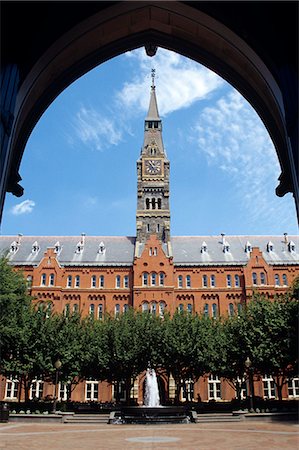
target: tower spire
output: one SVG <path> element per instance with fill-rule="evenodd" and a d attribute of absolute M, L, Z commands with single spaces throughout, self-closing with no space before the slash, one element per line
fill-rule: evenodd
<path fill-rule="evenodd" d="M 156 120 L 154 121 L 160 120 L 157 103 L 155 88 L 155 83 L 156 71 L 155 69 L 151 69 L 151 76 L 152 80 L 150 97 L 150 101 L 148 113 L 145 120 L 147 121 L 151 121 Z"/>

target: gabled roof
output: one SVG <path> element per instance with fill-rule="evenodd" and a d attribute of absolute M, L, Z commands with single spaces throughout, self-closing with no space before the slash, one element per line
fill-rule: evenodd
<path fill-rule="evenodd" d="M 136 238 L 123 236 L 85 236 L 83 248 L 80 253 L 76 252 L 78 242 L 82 240 L 80 236 L 24 236 L 20 238 L 17 251 L 10 252 L 11 244 L 16 241 L 16 236 L 0 236 L 0 255 L 8 254 L 10 262 L 15 265 L 38 265 L 49 247 L 54 248 L 58 241 L 61 248 L 56 257 L 61 266 L 127 266 L 133 264 Z M 258 247 L 267 263 L 271 265 L 299 264 L 299 236 L 289 236 L 287 243 L 282 236 L 225 236 L 226 240 L 229 244 L 229 251 L 223 252 L 223 239 L 219 236 L 177 236 L 171 238 L 171 243 L 174 265 L 181 266 L 233 265 L 246 265 L 250 257 L 251 252 L 245 251 L 246 244 L 249 240 L 252 247 Z M 273 245 L 273 251 L 267 251 L 267 245 L 270 240 Z M 39 248 L 37 252 L 32 252 L 32 246 L 37 243 Z M 295 250 L 290 252 L 289 241 L 295 245 Z M 167 256 L 168 252 L 167 245 L 163 244 L 163 250 Z M 104 243 L 105 250 L 100 252 L 98 247 Z M 202 252 L 203 241 L 206 245 L 206 251 Z M 138 252 L 138 257 L 142 252 L 143 245 Z"/>

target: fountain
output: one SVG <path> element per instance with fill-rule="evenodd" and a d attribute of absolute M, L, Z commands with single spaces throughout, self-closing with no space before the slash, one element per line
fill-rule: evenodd
<path fill-rule="evenodd" d="M 150 369 L 148 368 L 146 372 L 146 380 L 144 401 L 144 405 L 148 407 L 157 407 L 161 406 L 160 403 L 160 399 L 158 385 L 156 373 L 154 369 Z"/>
<path fill-rule="evenodd" d="M 110 415 L 109 423 L 119 424 L 122 423 L 133 423 L 137 424 L 152 423 L 187 423 L 194 421 L 194 414 L 184 406 L 163 406 L 160 404 L 160 400 L 157 376 L 155 370 L 149 367 L 146 372 L 144 404 L 143 406 L 121 406 L 119 411 L 115 411 Z"/>

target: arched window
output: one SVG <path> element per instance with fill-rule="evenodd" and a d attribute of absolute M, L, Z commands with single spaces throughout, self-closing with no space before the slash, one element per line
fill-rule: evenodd
<path fill-rule="evenodd" d="M 178 287 L 181 288 L 183 287 L 183 277 L 184 276 L 180 275 L 178 277 Z"/>
<path fill-rule="evenodd" d="M 54 286 L 55 278 L 55 276 L 52 272 L 49 276 L 49 286 Z"/>
<path fill-rule="evenodd" d="M 275 284 L 276 286 L 280 286 L 280 278 L 279 274 L 275 274 Z"/>
<path fill-rule="evenodd" d="M 288 285 L 287 275 L 285 274 L 283 274 L 282 277 L 283 285 L 286 286 Z"/>
<path fill-rule="evenodd" d="M 207 302 L 204 306 L 204 316 L 208 317 L 209 315 L 209 305 Z"/>
<path fill-rule="evenodd" d="M 210 278 L 210 284 L 212 288 L 216 287 L 216 282 L 215 275 L 211 275 Z"/>
<path fill-rule="evenodd" d="M 184 308 L 183 304 L 179 304 L 178 306 L 178 310 L 180 313 L 183 312 Z"/>
<path fill-rule="evenodd" d="M 118 317 L 120 313 L 120 306 L 121 305 L 117 304 L 115 306 L 115 317 Z"/>
<path fill-rule="evenodd" d="M 73 311 L 74 313 L 78 313 L 79 311 L 79 305 L 75 303 L 73 306 Z"/>
<path fill-rule="evenodd" d="M 242 311 L 242 304 L 240 303 L 238 303 L 237 307 L 238 311 L 238 315 L 241 315 Z"/>
<path fill-rule="evenodd" d="M 128 288 L 129 286 L 129 277 L 130 276 L 126 275 L 124 277 L 124 288 Z"/>
<path fill-rule="evenodd" d="M 143 286 L 147 286 L 148 284 L 148 274 L 149 273 L 145 272 L 142 274 L 142 282 Z"/>
<path fill-rule="evenodd" d="M 156 286 L 156 273 L 152 272 L 154 273 L 151 273 L 151 284 L 152 286 Z"/>
<path fill-rule="evenodd" d="M 46 284 L 46 275 L 44 272 L 41 276 L 41 286 L 45 286 Z"/>
<path fill-rule="evenodd" d="M 67 278 L 67 288 L 71 288 L 72 286 L 72 275 L 69 275 Z"/>
<path fill-rule="evenodd" d="M 260 274 L 260 279 L 261 285 L 265 285 L 266 284 L 265 279 L 265 274 L 266 273 L 262 272 Z"/>
<path fill-rule="evenodd" d="M 123 312 L 126 313 L 129 309 L 129 305 L 128 304 L 124 304 L 123 307 Z"/>
<path fill-rule="evenodd" d="M 90 304 L 89 307 L 89 313 L 90 317 L 94 318 L 95 310 L 95 306 L 94 304 Z"/>
<path fill-rule="evenodd" d="M 240 279 L 238 274 L 235 274 L 234 278 L 235 282 L 235 287 L 238 287 L 236 288 L 240 287 Z"/>
<path fill-rule="evenodd" d="M 214 303 L 212 305 L 212 317 L 215 318 L 217 317 L 217 305 L 218 304 Z"/>
<path fill-rule="evenodd" d="M 70 305 L 68 304 L 66 304 L 64 309 L 64 313 L 66 316 L 70 314 Z"/>
<path fill-rule="evenodd" d="M 192 276 L 188 275 L 186 277 L 186 286 L 187 288 L 191 288 L 191 277 Z"/>
<path fill-rule="evenodd" d="M 154 197 L 152 200 L 152 209 L 155 210 L 156 206 L 156 200 Z"/>
<path fill-rule="evenodd" d="M 158 209 L 161 209 L 162 203 L 161 198 L 158 198 Z"/>
<path fill-rule="evenodd" d="M 33 277 L 30 275 L 28 275 L 26 279 L 27 287 L 27 288 L 31 288 L 32 287 Z"/>
<path fill-rule="evenodd" d="M 159 284 L 160 286 L 164 286 L 165 276 L 166 275 L 162 272 L 160 272 L 159 275 Z"/>
<path fill-rule="evenodd" d="M 115 286 L 116 288 L 120 288 L 121 286 L 121 279 L 120 275 L 117 275 L 116 277 Z"/>
<path fill-rule="evenodd" d="M 253 285 L 257 285 L 257 275 L 254 271 L 252 274 L 252 283 Z"/>
<path fill-rule="evenodd" d="M 202 286 L 204 287 L 208 287 L 208 279 L 207 275 L 203 275 L 202 278 Z"/>
<path fill-rule="evenodd" d="M 148 312 L 149 308 L 148 302 L 146 301 L 145 300 L 142 304 L 142 312 Z"/>
<path fill-rule="evenodd" d="M 150 202 L 149 198 L 146 198 L 146 209 L 150 209 Z"/>
<path fill-rule="evenodd" d="M 104 275 L 100 275 L 99 280 L 99 286 L 100 288 L 104 288 Z"/>
<path fill-rule="evenodd" d="M 157 309 L 157 303 L 155 302 L 151 302 L 151 313 L 152 315 L 156 315 Z"/>
<path fill-rule="evenodd" d="M 78 275 L 76 275 L 75 280 L 75 288 L 79 288 L 80 286 L 80 276 Z"/>
<path fill-rule="evenodd" d="M 46 318 L 49 318 L 51 316 L 53 305 L 51 302 L 48 302 L 46 308 Z"/>
<path fill-rule="evenodd" d="M 234 307 L 233 303 L 230 303 L 228 307 L 228 312 L 229 316 L 233 316 L 234 314 Z"/>
<path fill-rule="evenodd" d="M 227 287 L 231 287 L 231 275 L 229 274 L 228 273 L 226 277 L 227 283 Z"/>
<path fill-rule="evenodd" d="M 91 286 L 92 288 L 96 288 L 96 275 L 92 275 L 91 280 Z"/>
<path fill-rule="evenodd" d="M 159 313 L 160 317 L 163 317 L 164 315 L 166 305 L 164 301 L 160 301 L 159 304 Z"/>
<path fill-rule="evenodd" d="M 187 306 L 187 312 L 191 314 L 193 309 L 192 305 L 190 302 Z"/>
<path fill-rule="evenodd" d="M 103 306 L 104 305 L 100 304 L 98 306 L 98 319 L 101 320 L 102 320 L 103 316 Z"/>

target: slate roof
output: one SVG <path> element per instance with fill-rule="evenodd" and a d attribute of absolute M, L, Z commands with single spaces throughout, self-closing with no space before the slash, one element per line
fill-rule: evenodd
<path fill-rule="evenodd" d="M 82 240 L 82 236 L 21 236 L 17 252 L 10 252 L 11 245 L 19 240 L 17 236 L 0 236 L 0 255 L 8 254 L 11 264 L 18 265 L 38 265 L 47 249 L 59 244 L 60 248 L 57 254 L 57 259 L 62 266 L 127 266 L 133 264 L 136 238 L 123 236 L 85 236 L 83 249 L 79 254 L 76 247 Z M 222 236 L 183 236 L 171 238 L 171 243 L 174 265 L 179 266 L 235 265 L 246 265 L 251 253 L 245 251 L 246 246 L 259 247 L 267 263 L 271 265 L 294 265 L 299 264 L 299 236 L 289 236 L 287 244 L 283 236 L 224 236 L 224 245 Z M 32 252 L 32 247 L 36 243 L 40 249 L 36 252 Z M 100 244 L 104 244 L 104 251 L 100 251 Z M 167 246 L 163 244 L 163 249 L 167 255 Z M 139 255 L 145 246 L 141 245 Z M 294 245 L 294 250 L 291 251 L 290 245 Z M 269 251 L 269 242 L 273 248 Z M 226 251 L 223 250 L 226 245 Z"/>

